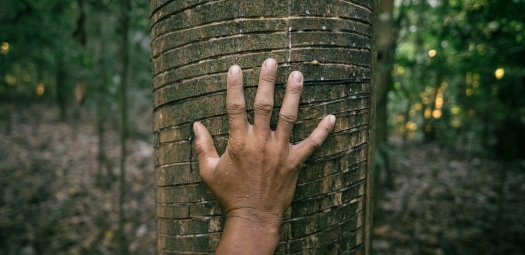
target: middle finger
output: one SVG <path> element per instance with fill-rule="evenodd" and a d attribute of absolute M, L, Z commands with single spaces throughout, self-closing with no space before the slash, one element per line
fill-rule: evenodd
<path fill-rule="evenodd" d="M 270 135 L 270 122 L 271 114 L 273 109 L 274 101 L 273 99 L 274 95 L 275 82 L 277 71 L 277 63 L 274 59 L 270 58 L 264 62 L 261 70 L 257 92 L 254 102 L 254 132 L 264 135 Z"/>

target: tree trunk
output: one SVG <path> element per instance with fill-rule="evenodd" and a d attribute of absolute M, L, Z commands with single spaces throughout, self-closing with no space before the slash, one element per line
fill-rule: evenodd
<path fill-rule="evenodd" d="M 109 160 L 105 151 L 105 125 L 107 120 L 109 107 L 108 102 L 108 86 L 107 82 L 108 78 L 108 61 L 105 37 L 107 33 L 105 33 L 104 23 L 107 17 L 102 11 L 97 10 L 99 14 L 96 25 L 96 35 L 99 40 L 97 46 L 98 64 L 99 68 L 97 70 L 99 77 L 95 80 L 97 92 L 96 98 L 97 102 L 97 133 L 98 141 L 97 164 L 98 172 L 97 177 L 97 181 L 100 186 L 108 188 L 111 182 L 115 181 L 116 179 L 112 169 L 110 160 Z M 105 168 L 106 174 L 103 173 Z"/>
<path fill-rule="evenodd" d="M 283 221 L 280 241 L 275 254 L 305 253 L 312 254 L 368 254 L 370 247 L 372 173 L 369 169 L 373 144 L 369 138 L 371 133 L 369 122 L 373 115 L 373 92 L 371 84 L 373 0 L 338 1 L 334 0 L 291 0 L 179 1 L 151 0 L 150 4 L 153 75 L 156 198 L 157 204 L 157 246 L 159 254 L 187 253 L 192 254 L 211 254 L 219 242 L 224 220 L 218 206 L 199 178 L 197 161 L 193 151 L 192 122 L 199 121 L 209 128 L 219 152 L 225 151 L 228 134 L 228 119 L 225 108 L 226 74 L 230 65 L 237 64 L 243 68 L 246 100 L 249 119 L 253 120 L 253 102 L 261 64 L 268 56 L 276 59 L 279 64 L 272 125 L 276 123 L 277 115 L 284 93 L 284 84 L 288 75 L 295 69 L 303 72 L 305 80 L 298 118 L 291 141 L 295 143 L 305 139 L 324 115 L 335 114 L 338 118 L 334 131 L 327 139 L 322 148 L 309 159 L 300 174 L 294 200 Z"/>
<path fill-rule="evenodd" d="M 7 71 L 7 57 L 2 53 L 0 53 L 0 99 L 0 117 L 3 123 L 5 121 L 5 127 L 3 130 L 5 135 L 8 136 L 10 135 L 12 130 L 11 111 L 12 104 L 10 95 L 10 91 L 8 83 L 6 82 L 4 78 Z"/>
<path fill-rule="evenodd" d="M 394 188 L 394 179 L 393 174 L 389 166 L 388 152 L 385 145 L 388 143 L 388 127 L 387 123 L 388 116 L 387 111 L 388 93 L 392 85 L 392 72 L 395 60 L 395 51 L 397 46 L 397 42 L 399 27 L 402 15 L 395 20 L 393 16 L 394 4 L 394 0 L 381 0 L 378 11 L 379 18 L 377 22 L 377 31 L 378 35 L 377 44 L 377 60 L 375 65 L 374 74 L 375 84 L 377 84 L 375 91 L 376 93 L 375 130 L 375 141 L 376 155 L 382 159 L 375 162 L 379 161 L 383 163 L 376 165 L 375 179 L 378 184 L 381 173 L 385 173 L 385 187 L 390 190 Z M 380 188 L 383 185 L 376 185 L 376 194 L 380 194 Z"/>
<path fill-rule="evenodd" d="M 376 145 L 387 142 L 388 133 L 387 129 L 387 96 L 392 84 L 392 72 L 395 59 L 394 58 L 395 53 L 398 27 L 398 20 L 396 23 L 393 18 L 394 2 L 393 0 L 382 0 L 379 6 L 379 15 L 377 31 L 380 36 L 377 41 L 377 49 L 378 55 L 375 68 L 376 88 L 376 119 L 375 123 L 376 131 L 375 130 L 376 137 L 375 139 Z"/>
<path fill-rule="evenodd" d="M 121 59 L 122 63 L 121 70 L 121 81 L 119 89 L 120 134 L 121 151 L 120 164 L 119 189 L 119 222 L 118 227 L 119 255 L 123 255 L 128 254 L 126 236 L 125 238 L 124 227 L 125 218 L 124 211 L 124 203 L 126 191 L 126 171 L 125 164 L 127 155 L 126 142 L 128 136 L 127 115 L 127 91 L 129 84 L 129 33 L 131 9 L 131 0 L 122 0 L 121 27 L 122 44 L 121 45 Z"/>
<path fill-rule="evenodd" d="M 66 83 L 66 71 L 64 65 L 64 61 L 62 54 L 59 54 L 58 59 L 58 63 L 56 81 L 56 91 L 57 95 L 56 98 L 59 111 L 60 120 L 64 122 L 66 121 L 67 115 L 67 104 L 66 100 L 67 100 L 68 89 Z"/>

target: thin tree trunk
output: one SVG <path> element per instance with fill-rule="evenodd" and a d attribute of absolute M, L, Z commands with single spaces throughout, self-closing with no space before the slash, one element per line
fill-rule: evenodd
<path fill-rule="evenodd" d="M 76 135 L 78 130 L 78 125 L 81 118 L 82 108 L 85 99 L 85 95 L 86 87 L 85 77 L 82 76 L 76 81 L 74 93 L 75 103 L 72 108 L 73 112 L 72 116 L 74 129 Z M 80 12 L 76 22 L 76 30 L 72 33 L 80 47 L 82 54 L 86 54 L 87 50 L 87 37 L 85 28 L 86 14 L 84 0 L 77 0 L 78 8 Z"/>
<path fill-rule="evenodd" d="M 380 2 L 379 7 L 379 16 L 377 27 L 379 36 L 377 42 L 377 59 L 374 76 L 376 80 L 376 104 L 375 131 L 375 147 L 378 155 L 381 159 L 382 164 L 376 166 L 376 183 L 378 183 L 381 172 L 386 174 L 385 182 L 387 189 L 394 189 L 394 179 L 393 174 L 388 165 L 389 159 L 385 146 L 388 142 L 388 127 L 387 123 L 388 115 L 387 113 L 388 93 L 392 85 L 392 72 L 394 64 L 395 51 L 397 44 L 398 33 L 400 22 L 402 18 L 402 14 L 396 19 L 394 19 L 394 0 L 385 0 Z M 376 194 L 380 193 L 379 188 L 383 185 L 376 185 Z"/>
<path fill-rule="evenodd" d="M 0 106 L 2 121 L 5 121 L 5 129 L 4 135 L 10 135 L 12 130 L 11 109 L 11 103 L 10 91 L 8 83 L 6 82 L 4 78 L 7 71 L 7 57 L 4 56 L 4 54 L 0 53 L 0 87 L 2 92 Z"/>
<path fill-rule="evenodd" d="M 362 254 L 369 251 L 371 219 L 371 174 L 369 167 L 371 147 L 369 121 L 372 115 L 373 101 L 371 82 L 371 55 L 373 13 L 371 0 L 345 1 L 295 1 L 251 0 L 208 2 L 196 1 L 172 1 L 150 0 L 154 98 L 155 167 L 157 212 L 157 248 L 160 255 L 178 252 L 212 254 L 220 238 L 224 220 L 218 206 L 199 178 L 198 167 L 193 151 L 192 122 L 199 121 L 209 128 L 219 153 L 226 147 L 228 134 L 228 118 L 225 111 L 226 75 L 229 65 L 238 64 L 243 68 L 245 89 L 249 120 L 253 115 L 252 105 L 261 64 L 267 57 L 273 57 L 279 63 L 273 120 L 274 126 L 284 91 L 284 84 L 288 75 L 294 70 L 302 71 L 305 78 L 305 87 L 300 105 L 299 120 L 295 126 L 291 142 L 296 143 L 306 138 L 322 117 L 334 113 L 338 118 L 334 132 L 327 139 L 322 149 L 310 158 L 300 174 L 294 200 L 283 221 L 280 240 L 275 254 L 305 252 L 319 254 Z"/>
<path fill-rule="evenodd" d="M 66 100 L 68 92 L 68 90 L 66 84 L 65 85 L 66 79 L 66 72 L 65 70 L 63 57 L 59 53 L 58 60 L 57 72 L 56 81 L 56 89 L 57 97 L 56 97 L 58 108 L 59 106 L 59 116 L 61 121 L 66 121 L 67 115 L 66 104 L 67 104 Z"/>
<path fill-rule="evenodd" d="M 98 175 L 97 177 L 99 185 L 108 187 L 111 182 L 117 180 L 111 168 L 111 164 L 106 154 L 105 149 L 104 137 L 105 133 L 105 125 L 107 118 L 108 111 L 107 90 L 107 69 L 108 67 L 106 63 L 108 60 L 107 58 L 106 43 L 104 39 L 104 26 L 103 22 L 105 16 L 101 15 L 99 18 L 101 22 L 97 26 L 97 35 L 100 39 L 98 53 L 99 51 L 99 71 L 98 69 L 99 77 L 96 87 L 98 92 L 97 95 L 97 125 L 98 147 L 97 159 L 98 163 Z M 104 169 L 106 169 L 106 175 L 104 175 Z"/>
<path fill-rule="evenodd" d="M 377 48 L 378 54 L 375 71 L 375 76 L 377 80 L 376 95 L 376 119 L 375 123 L 376 127 L 376 145 L 387 142 L 388 131 L 387 130 L 387 96 L 392 84 L 392 75 L 391 75 L 394 63 L 394 58 L 396 45 L 398 25 L 393 18 L 394 0 L 385 0 L 380 2 L 379 9 L 379 16 L 377 29 L 380 36 L 377 41 Z"/>
<path fill-rule="evenodd" d="M 121 152 L 120 165 L 119 188 L 119 222 L 118 226 L 119 250 L 119 254 L 122 255 L 128 254 L 127 247 L 127 242 L 125 237 L 124 228 L 125 217 L 123 208 L 125 199 L 126 189 L 125 173 L 126 173 L 125 165 L 127 153 L 126 148 L 126 142 L 128 129 L 127 126 L 127 88 L 129 85 L 129 31 L 131 7 L 130 0 L 122 0 L 122 12 L 121 23 L 122 35 L 121 56 L 122 60 L 121 83 L 119 88 L 120 116 L 120 132 Z"/>
<path fill-rule="evenodd" d="M 444 67 L 446 66 L 446 58 L 442 52 L 443 52 L 441 47 L 437 47 L 438 53 L 431 61 L 433 61 L 436 70 L 435 73 L 436 80 L 435 80 L 430 99 L 429 109 L 431 109 L 432 114 L 431 118 L 426 119 L 428 124 L 425 125 L 425 142 L 430 142 L 435 141 L 438 137 L 438 132 L 436 124 L 440 116 L 434 116 L 434 111 L 437 110 L 441 111 L 441 108 L 438 109 L 436 106 L 436 100 L 440 92 L 443 93 L 445 87 L 442 87 L 445 80 L 446 82 L 447 71 Z M 438 12 L 443 20 L 446 18 L 449 13 L 448 8 L 448 1 L 444 1 L 442 5 L 439 8 L 439 12 Z M 446 25 L 437 35 L 437 41 L 442 42 L 447 29 Z M 431 125 L 428 129 L 426 125 Z M 419 8 L 423 8 L 423 6 Z"/>

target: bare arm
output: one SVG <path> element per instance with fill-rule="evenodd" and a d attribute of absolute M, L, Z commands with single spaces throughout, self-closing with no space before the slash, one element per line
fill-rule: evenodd
<path fill-rule="evenodd" d="M 273 97 L 278 64 L 272 59 L 267 59 L 262 66 L 257 93 L 254 104 L 254 124 L 250 125 L 247 120 L 242 80 L 242 73 L 240 67 L 235 65 L 230 68 L 227 80 L 227 96 L 226 103 L 230 126 L 230 135 L 225 153 L 219 157 L 209 131 L 200 123 L 194 123 L 194 129 L 196 136 L 196 150 L 198 157 L 201 178 L 216 198 L 221 208 L 226 215 L 226 225 L 215 254 L 272 254 L 277 246 L 281 221 L 284 213 L 291 204 L 300 168 L 304 162 L 324 141 L 333 128 L 335 120 L 333 115 L 326 116 L 308 138 L 296 145 L 289 144 L 289 140 L 294 123 L 297 118 L 300 97 L 303 87 L 303 75 L 297 71 L 293 72 L 288 79 L 285 95 L 279 115 L 276 131 L 270 130 L 270 120 L 273 107 Z"/>

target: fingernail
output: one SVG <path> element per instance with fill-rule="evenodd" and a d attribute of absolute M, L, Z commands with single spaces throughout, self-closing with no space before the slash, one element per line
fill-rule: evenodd
<path fill-rule="evenodd" d="M 329 119 L 330 122 L 333 126 L 335 124 L 336 118 L 334 115 L 331 115 Z"/>
<path fill-rule="evenodd" d="M 272 58 L 268 58 L 265 62 L 265 67 L 271 68 L 275 68 L 277 66 L 277 62 Z"/>
<path fill-rule="evenodd" d="M 234 75 L 238 75 L 239 74 L 241 70 L 239 66 L 238 65 L 234 65 L 230 67 L 230 74 Z"/>
<path fill-rule="evenodd" d="M 292 78 L 294 81 L 300 83 L 298 82 L 302 82 L 302 73 L 298 71 L 294 71 L 292 74 Z"/>

